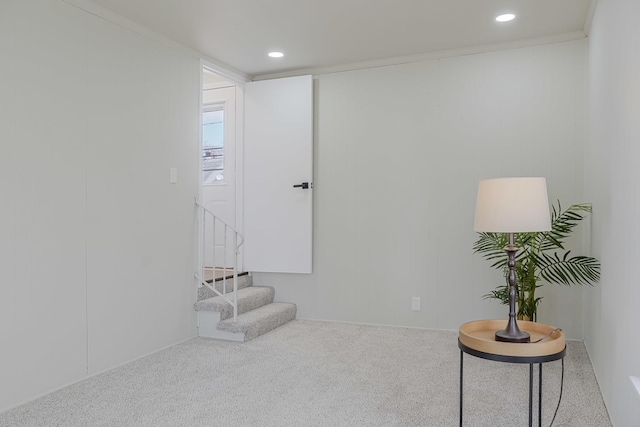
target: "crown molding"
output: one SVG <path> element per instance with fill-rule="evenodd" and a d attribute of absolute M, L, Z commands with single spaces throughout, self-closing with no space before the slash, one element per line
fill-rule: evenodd
<path fill-rule="evenodd" d="M 443 50 L 408 56 L 390 58 L 324 67 L 301 69 L 278 73 L 259 75 L 254 76 L 254 81 L 296 76 L 307 75 L 319 75 L 396 65 L 419 62 L 461 56 L 527 47 L 584 39 L 586 35 L 582 30 L 557 34 L 549 36 L 506 42 L 480 45 L 462 48 Z"/>

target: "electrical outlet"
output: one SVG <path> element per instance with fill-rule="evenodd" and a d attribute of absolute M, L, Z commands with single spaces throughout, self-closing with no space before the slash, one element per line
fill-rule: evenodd
<path fill-rule="evenodd" d="M 178 182 L 178 173 L 177 168 L 170 168 L 170 177 L 169 182 L 172 184 L 174 184 Z"/>
<path fill-rule="evenodd" d="M 411 305 L 411 309 L 414 311 L 420 311 L 421 309 L 421 297 L 412 297 Z"/>

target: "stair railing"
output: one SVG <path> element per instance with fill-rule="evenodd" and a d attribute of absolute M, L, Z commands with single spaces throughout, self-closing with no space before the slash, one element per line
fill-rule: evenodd
<path fill-rule="evenodd" d="M 194 275 L 198 281 L 198 288 L 205 287 L 221 297 L 233 307 L 233 320 L 237 320 L 238 310 L 237 298 L 238 274 L 238 260 L 240 252 L 240 248 L 244 242 L 244 238 L 237 230 L 226 223 L 201 204 L 196 199 L 195 203 L 199 211 L 199 240 L 198 272 Z M 233 298 L 227 297 L 227 273 L 231 268 L 233 273 Z M 222 270 L 222 292 L 216 289 L 216 270 Z M 206 273 L 209 268 L 212 273 L 211 283 L 207 280 Z M 222 257 L 216 256 L 218 247 L 222 247 Z M 216 239 L 222 239 L 222 244 L 218 245 Z M 229 253 L 232 253 L 231 260 L 227 259 Z"/>

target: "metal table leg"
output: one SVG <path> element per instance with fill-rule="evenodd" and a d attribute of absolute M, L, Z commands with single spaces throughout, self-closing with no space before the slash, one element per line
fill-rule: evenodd
<path fill-rule="evenodd" d="M 531 362 L 529 365 L 529 417 L 529 421 L 528 426 L 531 427 L 533 426 L 532 413 L 532 405 L 533 383 L 533 365 Z"/>
<path fill-rule="evenodd" d="M 537 426 L 542 427 L 542 363 L 539 363 L 539 388 L 538 399 L 539 397 L 538 419 L 539 421 Z"/>
<path fill-rule="evenodd" d="M 460 393 L 459 412 L 459 426 L 462 427 L 463 425 L 463 361 L 464 353 L 461 349 L 460 354 L 460 390 L 459 395 Z"/>

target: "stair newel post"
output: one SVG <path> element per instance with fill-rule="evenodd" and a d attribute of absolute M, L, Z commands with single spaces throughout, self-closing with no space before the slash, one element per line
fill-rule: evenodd
<path fill-rule="evenodd" d="M 216 264 L 216 252 L 215 248 L 216 236 L 216 217 L 212 214 L 211 213 L 212 223 L 212 262 L 211 266 L 212 272 L 212 280 L 213 278 L 212 284 L 213 288 L 216 288 L 216 280 L 215 282 L 216 274 L 215 268 Z"/>
<path fill-rule="evenodd" d="M 226 283 L 227 273 L 226 275 L 227 267 L 227 230 L 229 226 L 225 223 L 224 225 L 223 232 L 223 263 L 222 267 L 223 279 L 223 284 L 224 292 L 226 295 Z"/>
<path fill-rule="evenodd" d="M 200 276 L 199 281 L 198 288 L 200 288 L 206 280 L 205 273 L 205 269 L 206 265 L 205 261 L 206 245 L 205 247 L 206 241 L 206 213 L 205 209 L 201 208 L 202 215 L 201 220 L 199 238 L 201 242 L 200 246 L 199 263 Z"/>
<path fill-rule="evenodd" d="M 238 288 L 238 244 L 237 246 L 238 235 L 236 231 L 234 234 L 234 256 L 233 277 L 234 299 L 234 322 L 237 318 L 238 306 L 237 300 Z"/>

